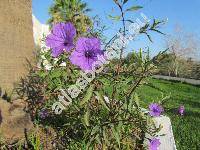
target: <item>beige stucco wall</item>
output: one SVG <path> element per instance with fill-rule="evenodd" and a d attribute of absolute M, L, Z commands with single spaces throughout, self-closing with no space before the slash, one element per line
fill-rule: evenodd
<path fill-rule="evenodd" d="M 13 83 L 19 80 L 19 78 L 23 76 L 26 72 L 27 70 L 25 66 L 26 62 L 26 58 L 31 59 L 33 55 L 34 45 L 33 37 L 32 18 L 32 4 L 31 0 L 0 0 L 0 86 L 4 89 L 9 90 L 13 88 Z"/>

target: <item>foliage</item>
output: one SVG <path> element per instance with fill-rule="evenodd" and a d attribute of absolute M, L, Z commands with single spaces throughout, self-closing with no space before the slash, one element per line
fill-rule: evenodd
<path fill-rule="evenodd" d="M 195 60 L 192 60 L 192 58 L 181 58 L 183 57 L 176 58 L 176 59 L 180 65 L 177 66 L 179 66 L 177 69 L 176 63 L 174 61 L 176 56 L 172 53 L 165 53 L 162 60 L 158 66 L 157 72 L 155 73 L 168 76 L 176 76 L 184 78 L 187 78 L 200 79 L 199 73 L 200 74 L 199 66 L 199 62 Z M 177 74 L 176 75 L 176 70 L 179 73 Z"/>
<path fill-rule="evenodd" d="M 198 62 L 194 63 L 194 64 L 192 68 L 192 78 L 199 79 L 200 79 L 200 63 Z"/>
<path fill-rule="evenodd" d="M 86 13 L 90 11 L 91 11 L 88 7 L 87 9 L 87 4 L 83 2 L 80 0 L 55 0 L 54 3 L 49 10 L 51 17 L 48 22 L 51 26 L 56 23 L 61 22 L 66 22 L 70 21 L 71 22 L 76 26 L 77 32 L 77 33 L 81 33 L 85 32 L 90 28 L 92 27 L 92 20 L 87 16 L 84 14 Z"/>
<path fill-rule="evenodd" d="M 181 76 L 182 72 L 183 72 L 188 69 L 192 68 L 192 64 L 190 60 L 195 60 L 199 58 L 197 58 L 197 54 L 199 47 L 199 41 L 198 37 L 193 34 L 184 32 L 179 26 L 177 26 L 174 35 L 171 35 L 167 38 L 166 43 L 166 47 L 169 48 L 169 55 L 171 55 L 170 60 L 169 62 L 168 60 L 168 72 L 174 76 Z"/>

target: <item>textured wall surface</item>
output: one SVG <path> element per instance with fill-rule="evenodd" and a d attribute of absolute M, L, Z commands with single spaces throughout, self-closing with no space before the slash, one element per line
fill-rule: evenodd
<path fill-rule="evenodd" d="M 26 59 L 31 59 L 33 55 L 34 45 L 33 37 L 32 18 L 32 4 L 31 0 L 0 0 L 0 88 L 1 86 L 4 90 L 8 90 L 10 91 L 13 87 L 13 83 L 14 83 L 20 79 L 20 77 L 24 76 L 27 70 L 25 66 L 26 64 Z"/>

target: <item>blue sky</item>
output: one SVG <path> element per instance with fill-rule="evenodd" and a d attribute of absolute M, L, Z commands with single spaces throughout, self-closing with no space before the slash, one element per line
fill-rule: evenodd
<path fill-rule="evenodd" d="M 149 19 L 157 18 L 158 19 L 168 19 L 167 24 L 162 27 L 160 30 L 167 34 L 173 34 L 174 29 L 177 24 L 181 26 L 184 30 L 184 31 L 193 33 L 199 35 L 200 33 L 200 0 L 191 0 L 193 1 L 185 0 L 130 0 L 126 5 L 127 8 L 133 5 L 139 4 L 145 7 L 136 13 L 131 13 L 126 17 L 129 18 L 136 19 L 139 15 L 140 12 L 144 13 Z M 82 0 L 88 3 L 88 6 L 93 10 L 87 15 L 93 16 L 98 15 L 102 19 L 102 23 L 110 28 L 105 32 L 108 37 L 115 34 L 120 24 L 115 22 L 110 21 L 107 17 L 109 13 L 114 15 L 118 13 L 115 5 L 112 0 Z M 129 49 L 137 49 L 141 47 L 144 48 L 148 46 L 151 48 L 151 53 L 154 55 L 159 51 L 165 48 L 164 36 L 159 34 L 152 33 L 152 35 L 154 42 L 152 43 L 148 41 L 146 37 L 140 37 L 135 40 L 130 46 L 129 44 Z M 41 21 L 39 22 L 46 23 L 49 17 L 48 10 L 49 6 L 53 3 L 53 0 L 33 0 L 33 12 L 36 17 Z"/>

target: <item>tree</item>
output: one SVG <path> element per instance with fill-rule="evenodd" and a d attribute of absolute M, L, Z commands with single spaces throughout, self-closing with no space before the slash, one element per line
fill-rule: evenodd
<path fill-rule="evenodd" d="M 198 42 L 198 38 L 193 34 L 184 32 L 181 28 L 177 26 L 175 29 L 175 31 L 174 35 L 169 36 L 166 41 L 166 47 L 169 48 L 169 51 L 172 57 L 171 58 L 170 65 L 169 63 L 168 67 L 171 67 L 167 69 L 171 72 L 169 74 L 176 76 L 178 76 L 181 69 L 185 69 L 182 62 L 184 58 L 186 61 L 188 58 L 195 59 L 195 56 L 199 47 Z M 189 65 L 189 64 L 190 63 L 186 64 Z"/>
<path fill-rule="evenodd" d="M 200 62 L 196 62 L 192 68 L 192 77 L 194 77 L 196 79 L 200 79 Z"/>
<path fill-rule="evenodd" d="M 49 12 L 49 13 L 51 17 L 48 22 L 51 26 L 55 23 L 62 22 L 69 22 L 67 21 L 73 22 L 76 27 L 78 35 L 79 34 L 83 32 L 85 32 L 92 26 L 92 22 L 90 18 L 84 14 L 88 13 L 86 12 L 92 11 L 87 7 L 87 3 L 85 3 L 80 0 L 54 0 L 54 4 L 50 7 Z"/>

